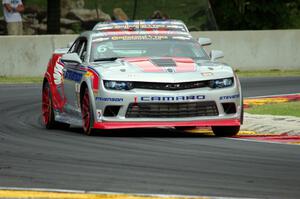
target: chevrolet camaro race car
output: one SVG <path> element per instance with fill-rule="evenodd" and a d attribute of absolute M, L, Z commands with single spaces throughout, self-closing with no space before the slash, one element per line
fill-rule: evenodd
<path fill-rule="evenodd" d="M 180 129 L 203 126 L 211 127 L 216 136 L 231 136 L 237 134 L 243 119 L 242 95 L 239 80 L 230 66 L 215 60 L 224 56 L 221 51 L 212 50 L 209 56 L 202 47 L 211 43 L 209 38 L 193 39 L 185 25 L 181 21 L 169 20 L 167 21 L 141 21 L 100 23 L 95 26 L 93 30 L 82 33 L 73 43 L 70 48 L 55 50 L 50 60 L 44 77 L 42 95 L 42 117 L 46 128 L 52 128 L 71 125 L 82 126 L 85 133 L 89 135 L 98 129 L 134 128 L 155 127 L 174 127 Z"/>

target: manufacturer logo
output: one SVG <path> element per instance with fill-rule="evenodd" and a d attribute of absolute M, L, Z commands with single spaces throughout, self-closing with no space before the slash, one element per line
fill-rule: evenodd
<path fill-rule="evenodd" d="M 165 88 L 170 89 L 176 89 L 181 87 L 181 84 L 167 84 L 165 87 Z"/>
<path fill-rule="evenodd" d="M 160 102 L 164 101 L 166 102 L 183 101 L 191 101 L 204 100 L 205 98 L 205 96 L 203 95 L 192 95 L 188 96 L 156 96 L 145 96 L 138 98 L 143 102 Z"/>

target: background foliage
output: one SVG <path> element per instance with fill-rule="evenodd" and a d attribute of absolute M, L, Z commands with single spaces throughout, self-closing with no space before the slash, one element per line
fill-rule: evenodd
<path fill-rule="evenodd" d="M 180 19 L 184 21 L 191 30 L 253 30 L 276 29 L 300 29 L 300 0 L 137 0 L 137 8 L 136 19 L 146 19 L 150 17 L 155 10 L 160 10 L 169 16 L 173 19 Z M 132 20 L 134 0 L 85 0 L 87 8 L 92 9 L 99 7 L 105 12 L 111 15 L 114 8 L 119 7 L 123 9 L 130 19 Z M 34 5 L 39 7 L 42 9 L 47 10 L 47 0 L 22 0 L 28 6 Z"/>

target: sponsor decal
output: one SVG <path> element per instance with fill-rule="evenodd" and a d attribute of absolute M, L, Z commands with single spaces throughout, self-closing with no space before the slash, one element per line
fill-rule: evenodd
<path fill-rule="evenodd" d="M 112 36 L 111 39 L 114 40 L 161 40 L 168 39 L 168 36 L 160 35 L 128 35 L 124 36 Z"/>
<path fill-rule="evenodd" d="M 100 101 L 115 102 L 122 102 L 125 100 L 122 98 L 114 98 L 106 97 L 108 98 L 104 97 L 96 97 L 96 101 Z"/>
<path fill-rule="evenodd" d="M 63 70 L 64 66 L 63 65 L 60 61 L 60 60 L 59 58 L 56 62 L 54 69 L 54 71 L 53 76 L 55 85 L 59 85 L 63 83 Z"/>
<path fill-rule="evenodd" d="M 80 82 L 82 78 L 83 75 L 80 73 L 73 71 L 67 70 L 64 74 L 64 78 L 67 79 L 77 82 Z"/>
<path fill-rule="evenodd" d="M 229 100 L 238 98 L 241 96 L 238 94 L 234 94 L 236 95 L 224 96 L 220 96 L 220 98 L 218 99 L 223 100 Z"/>
<path fill-rule="evenodd" d="M 187 96 L 145 96 L 139 97 L 139 101 L 146 102 L 166 102 L 183 101 L 191 101 L 204 100 L 205 98 L 205 96 L 203 95 L 191 95 Z"/>

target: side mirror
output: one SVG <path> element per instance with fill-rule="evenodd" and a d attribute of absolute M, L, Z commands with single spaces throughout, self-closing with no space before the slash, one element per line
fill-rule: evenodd
<path fill-rule="evenodd" d="M 218 50 L 212 50 L 210 53 L 211 61 L 215 61 L 217 59 L 223 58 L 224 57 L 224 53 L 222 51 Z"/>
<path fill-rule="evenodd" d="M 213 44 L 212 43 L 210 38 L 200 38 L 202 37 L 198 38 L 198 42 L 201 46 L 205 46 Z"/>
<path fill-rule="evenodd" d="M 65 62 L 73 64 L 82 64 L 82 62 L 80 58 L 77 53 L 68 53 L 64 54 L 61 58 L 61 59 L 64 63 Z"/>

